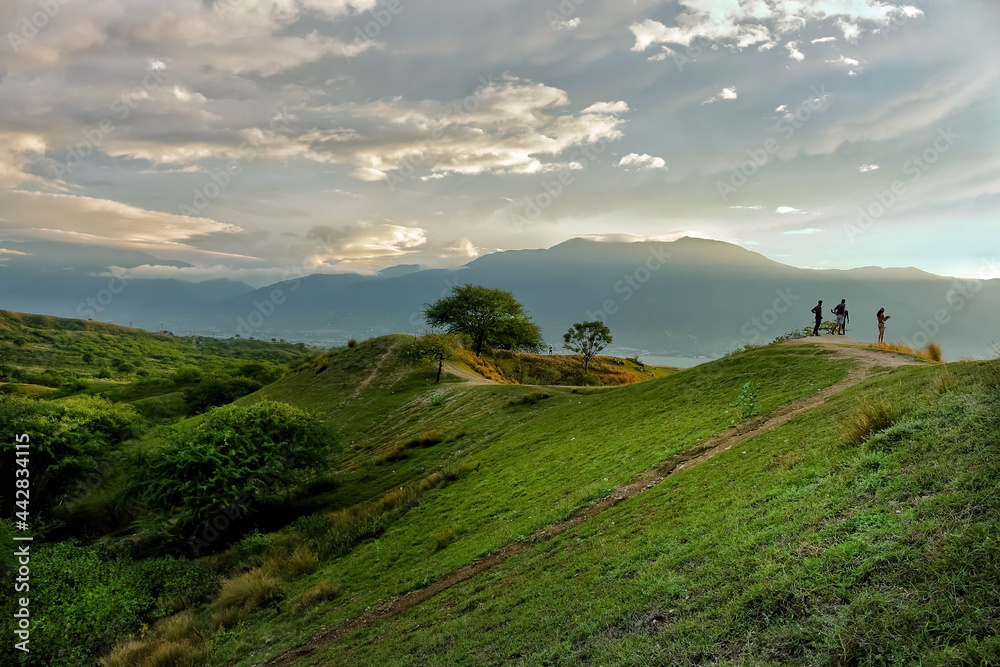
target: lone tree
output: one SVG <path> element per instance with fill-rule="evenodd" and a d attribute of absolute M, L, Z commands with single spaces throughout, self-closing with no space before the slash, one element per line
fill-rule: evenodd
<path fill-rule="evenodd" d="M 537 347 L 541 341 L 541 332 L 524 311 L 523 307 L 510 292 L 477 285 L 453 286 L 451 295 L 425 306 L 424 314 L 429 326 L 445 328 L 449 333 L 466 335 L 472 340 L 473 350 L 480 357 L 485 346 L 502 346 L 512 349 Z"/>
<path fill-rule="evenodd" d="M 564 335 L 564 347 L 583 356 L 584 372 L 589 372 L 589 364 L 592 358 L 612 342 L 612 335 L 607 326 L 602 321 L 589 321 L 581 323 L 575 323 Z"/>
<path fill-rule="evenodd" d="M 439 384 L 442 372 L 443 361 L 450 358 L 456 345 L 454 338 L 448 334 L 426 333 L 421 337 L 416 337 L 405 345 L 402 352 L 403 359 L 408 363 L 415 364 L 425 359 L 429 358 L 438 361 L 437 376 L 435 382 Z"/>

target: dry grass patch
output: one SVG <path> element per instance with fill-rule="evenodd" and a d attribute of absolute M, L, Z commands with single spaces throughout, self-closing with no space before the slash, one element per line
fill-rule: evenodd
<path fill-rule="evenodd" d="M 193 667 L 206 661 L 210 652 L 210 645 L 206 642 L 165 639 L 154 639 L 138 641 L 133 640 L 117 646 L 106 656 L 98 661 L 104 667 Z"/>
<path fill-rule="evenodd" d="M 239 607 L 248 611 L 264 606 L 280 598 L 282 594 L 282 585 L 279 579 L 268 573 L 262 568 L 256 568 L 246 572 L 224 580 L 219 593 L 212 605 L 213 609 L 220 610 Z"/>
<path fill-rule="evenodd" d="M 338 582 L 331 580 L 323 580 L 307 590 L 297 597 L 292 604 L 292 608 L 295 613 L 300 614 L 306 611 L 306 610 L 323 602 L 337 598 L 343 593 L 343 589 Z"/>
<path fill-rule="evenodd" d="M 876 343 L 869 348 L 911 355 L 932 361 L 938 362 L 942 361 L 942 351 L 940 346 L 936 343 L 929 343 L 922 349 L 917 349 L 906 345 L 895 343 Z"/>
<path fill-rule="evenodd" d="M 903 411 L 895 401 L 881 395 L 876 396 L 866 395 L 858 403 L 854 414 L 848 424 L 847 431 L 847 441 L 853 443 L 858 443 L 862 442 L 872 435 L 893 425 L 902 417 Z"/>
<path fill-rule="evenodd" d="M 432 535 L 436 551 L 444 548 L 457 539 L 456 531 L 451 526 L 443 526 L 434 531 Z"/>

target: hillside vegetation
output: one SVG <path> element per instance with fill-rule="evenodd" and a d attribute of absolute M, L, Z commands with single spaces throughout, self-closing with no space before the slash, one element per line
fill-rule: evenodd
<path fill-rule="evenodd" d="M 1000 362 L 937 364 L 884 351 L 847 349 L 806 340 L 756 348 L 638 384 L 595 387 L 468 383 L 447 374 L 435 385 L 436 363 L 411 366 L 398 354 L 407 337 L 387 336 L 319 354 L 229 406 L 171 427 L 196 451 L 198 428 L 256 412 L 288 415 L 332 434 L 326 464 L 275 482 L 218 540 L 192 549 L 186 534 L 169 535 L 178 514 L 140 518 L 129 530 L 94 542 L 36 543 L 41 578 L 34 636 L 42 664 L 69 665 L 101 655 L 105 665 L 718 664 L 994 664 L 1000 661 L 1000 567 L 995 556 L 1000 512 L 996 481 L 1000 472 Z M 175 451 L 161 426 L 121 446 L 121 456 L 138 463 Z M 108 497 L 132 485 L 93 487 L 90 507 L 105 507 L 112 525 L 118 511 Z M 68 608 L 59 601 L 81 595 L 85 586 L 88 601 Z"/>

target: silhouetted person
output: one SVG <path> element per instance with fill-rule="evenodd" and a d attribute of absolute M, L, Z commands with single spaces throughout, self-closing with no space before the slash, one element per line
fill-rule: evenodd
<path fill-rule="evenodd" d="M 837 326 L 835 330 L 838 335 L 845 335 L 845 320 L 847 311 L 846 304 L 846 300 L 842 299 L 841 303 L 836 306 L 831 312 L 836 316 L 836 322 Z"/>
<path fill-rule="evenodd" d="M 877 313 L 878 331 L 879 331 L 878 338 L 878 343 L 884 343 L 885 321 L 891 318 L 889 316 L 884 314 L 884 307 L 879 309 Z"/>
<path fill-rule="evenodd" d="M 822 307 L 823 301 L 819 300 L 817 305 L 811 311 L 815 316 L 815 324 L 813 333 L 814 337 L 819 335 L 819 329 L 821 322 L 822 324 L 823 311 Z"/>

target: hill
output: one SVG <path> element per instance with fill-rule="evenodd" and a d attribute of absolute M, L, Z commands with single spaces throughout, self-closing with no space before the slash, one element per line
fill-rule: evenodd
<path fill-rule="evenodd" d="M 999 659 L 1000 571 L 990 545 L 999 538 L 1000 503 L 995 495 L 1000 446 L 1000 362 L 934 363 L 829 336 L 758 347 L 642 383 L 604 387 L 475 384 L 451 373 L 435 385 L 436 363 L 411 367 L 398 355 L 405 336 L 387 336 L 315 355 L 226 410 L 278 401 L 308 410 L 331 430 L 341 447 L 322 472 L 262 499 L 219 540 L 197 547 L 169 542 L 170 515 L 143 514 L 129 493 L 152 482 L 147 467 L 173 431 L 190 433 L 203 416 L 147 432 L 105 463 L 112 469 L 56 514 L 87 541 L 57 541 L 51 526 L 31 547 L 39 577 L 32 608 L 36 653 L 21 664 L 71 665 L 101 655 L 104 665 L 475 664 L 993 664 Z M 39 320 L 14 314 L 3 321 L 11 336 L 46 331 L 55 339 L 33 342 L 39 354 L 57 355 L 59 334 L 132 336 L 97 324 Z M 95 407 L 57 399 L 79 419 Z M 4 518 L 0 530 L 9 540 L 13 525 Z"/>
<path fill-rule="evenodd" d="M 997 589 L 1000 571 L 987 545 L 996 539 L 1000 505 L 996 498 L 1000 371 L 995 363 L 935 364 L 910 356 L 844 345 L 834 339 L 792 341 L 751 350 L 648 382 L 612 388 L 538 387 L 502 384 L 474 385 L 453 377 L 434 386 L 434 367 L 409 369 L 393 354 L 402 339 L 388 336 L 320 355 L 240 403 L 279 399 L 310 409 L 334 427 L 345 449 L 306 493 L 263 508 L 258 526 L 270 534 L 251 533 L 229 550 L 194 560 L 216 572 L 222 583 L 176 607 L 181 611 L 107 654 L 106 665 L 148 664 L 142 656 L 169 650 L 215 665 L 360 664 L 574 664 L 695 663 L 744 664 L 880 664 L 994 661 L 999 656 Z"/>

